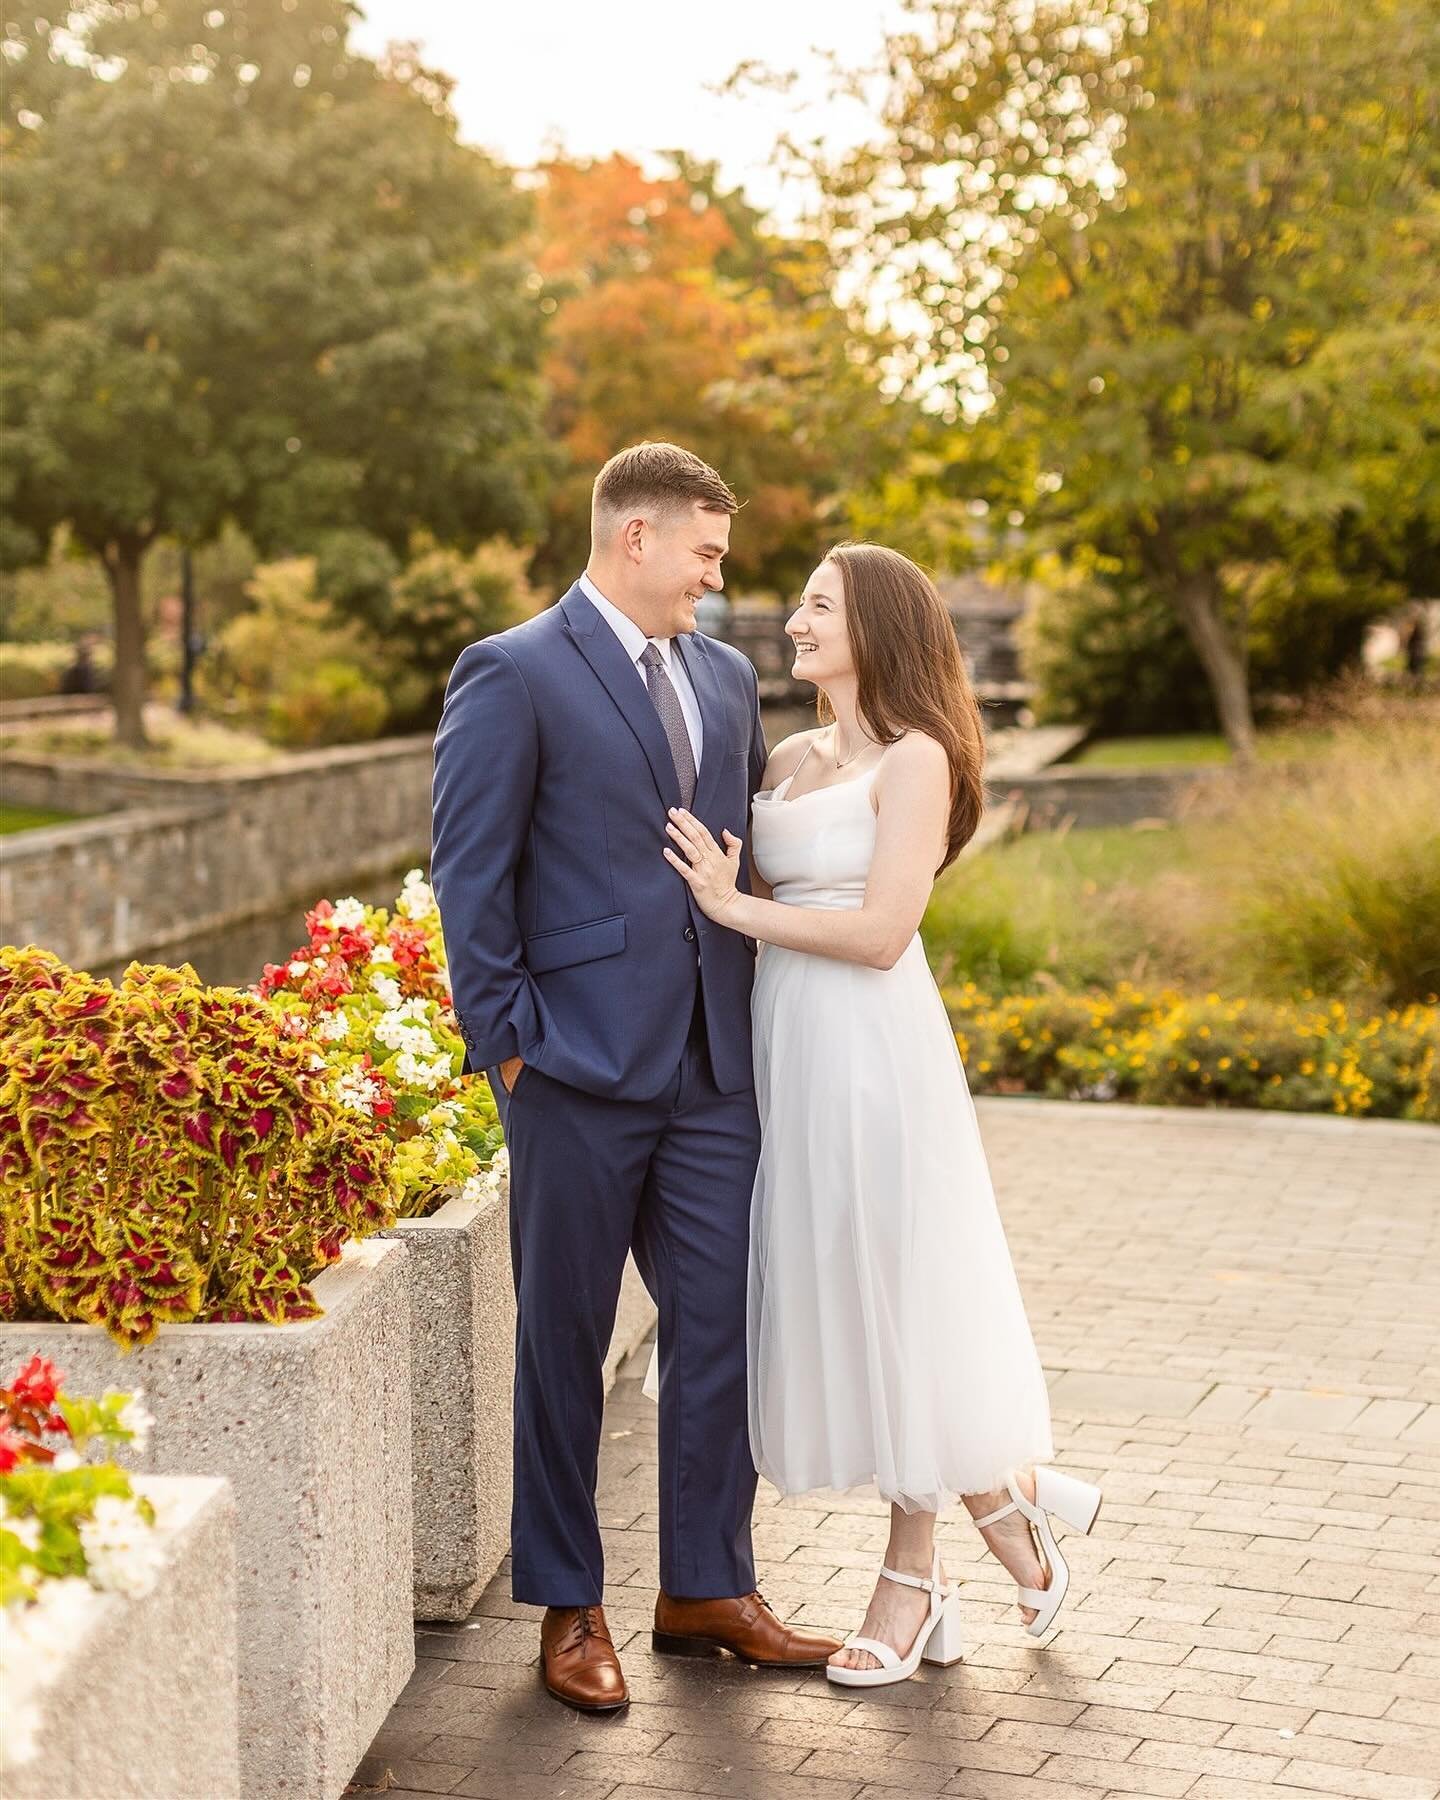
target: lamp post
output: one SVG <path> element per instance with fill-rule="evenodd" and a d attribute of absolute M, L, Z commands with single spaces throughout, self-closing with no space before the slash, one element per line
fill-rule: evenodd
<path fill-rule="evenodd" d="M 186 545 L 181 550 L 181 660 L 178 711 L 183 715 L 190 715 L 194 705 L 193 682 L 194 664 L 199 645 L 195 629 L 195 601 L 192 552 Z"/>

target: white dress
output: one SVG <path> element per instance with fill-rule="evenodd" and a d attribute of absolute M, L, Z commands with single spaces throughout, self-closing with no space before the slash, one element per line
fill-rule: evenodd
<path fill-rule="evenodd" d="M 867 1487 L 908 1510 L 938 1511 L 957 1495 L 1001 1488 L 1010 1473 L 1053 1457 L 1047 1392 L 996 1206 L 973 1106 L 953 1034 L 917 933 L 889 971 L 763 944 L 752 1001 L 755 1076 L 762 1140 L 752 1208 L 748 1330 L 751 1447 L 758 1470 L 784 1493 Z M 863 902 L 878 822 L 870 800 L 878 763 L 865 775 L 788 799 L 794 775 L 754 799 L 751 847 L 756 866 L 781 904 L 853 910 Z"/>

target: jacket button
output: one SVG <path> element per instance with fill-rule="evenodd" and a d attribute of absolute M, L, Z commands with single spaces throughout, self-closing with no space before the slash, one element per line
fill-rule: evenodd
<path fill-rule="evenodd" d="M 685 941 L 690 942 L 694 942 L 696 938 L 695 928 L 687 926 L 684 932 Z"/>

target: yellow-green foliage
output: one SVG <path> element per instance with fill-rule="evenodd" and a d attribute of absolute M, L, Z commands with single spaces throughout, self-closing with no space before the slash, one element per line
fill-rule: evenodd
<path fill-rule="evenodd" d="M 320 1310 L 306 1284 L 340 1253 L 342 1243 L 394 1223 L 393 1146 L 371 1121 L 338 1104 L 313 1040 L 290 1034 L 258 996 L 202 985 L 192 969 L 130 965 L 119 987 L 69 968 L 46 951 L 4 948 L 0 958 L 0 1317 L 98 1323 L 124 1345 L 147 1342 L 161 1323 L 195 1320 L 292 1320 Z"/>
<path fill-rule="evenodd" d="M 75 645 L 61 642 L 0 643 L 0 700 L 19 700 L 59 694 L 62 675 L 74 661 L 76 653 Z M 92 655 L 92 663 L 101 679 L 108 678 L 111 656 L 109 646 L 100 646 Z"/>
<path fill-rule="evenodd" d="M 1055 993 L 990 997 L 968 982 L 944 994 L 971 1084 L 977 1092 L 1029 1092 L 1076 1099 L 1118 1099 L 1164 1105 L 1227 1105 L 1282 1110 L 1440 1120 L 1440 1007 L 1418 1003 L 1376 1012 L 1353 1012 L 1340 1001 L 1271 1002 L 1142 990 L 1123 982 L 1110 994 Z"/>
<path fill-rule="evenodd" d="M 375 684 L 383 667 L 375 640 L 358 621 L 338 619 L 327 597 L 317 590 L 315 558 L 297 557 L 258 566 L 244 589 L 251 607 L 228 622 L 199 666 L 202 695 L 209 705 L 248 722 L 266 723 L 272 704 L 325 665 L 341 665 L 363 677 L 384 704 L 385 696 Z M 367 719 L 368 735 L 373 736 L 379 725 Z"/>
<path fill-rule="evenodd" d="M 329 659 L 298 674 L 281 692 L 270 699 L 264 729 L 270 742 L 289 748 L 307 748 L 364 741 L 378 736 L 387 719 L 390 707 L 384 690 L 355 665 Z"/>

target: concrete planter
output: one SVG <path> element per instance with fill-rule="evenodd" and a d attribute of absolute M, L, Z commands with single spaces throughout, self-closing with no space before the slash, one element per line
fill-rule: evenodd
<path fill-rule="evenodd" d="M 157 1800 L 236 1800 L 240 1792 L 237 1755 L 235 1508 L 228 1484 L 217 1479 L 140 1478 L 135 1485 L 155 1504 L 168 1561 L 154 1590 L 141 1600 L 96 1594 L 90 1624 L 77 1633 L 54 1677 L 32 1695 L 42 1714 L 38 1755 L 3 1775 L 6 1800 L 52 1800 L 59 1795 L 99 1795 Z"/>
<path fill-rule="evenodd" d="M 430 1217 L 402 1220 L 386 1234 L 406 1244 L 411 1316 L 411 1393 L 414 1536 L 413 1608 L 416 1619 L 455 1620 L 466 1618 L 508 1548 L 511 1492 L 511 1431 L 515 1314 L 508 1236 L 508 1189 L 503 1188 L 482 1204 L 453 1197 Z"/>
<path fill-rule="evenodd" d="M 414 1484 L 414 1613 L 421 1620 L 466 1619 L 509 1547 L 512 1480 L 512 1411 L 515 1311 L 508 1233 L 508 1183 L 484 1204 L 453 1197 L 430 1217 L 402 1220 L 386 1234 L 407 1244 L 411 1310 L 411 1396 Z M 647 1335 L 656 1313 L 632 1261 L 627 1267 L 604 1379 L 607 1392 L 623 1359 Z"/>
<path fill-rule="evenodd" d="M 152 1344 L 125 1357 L 98 1327 L 17 1323 L 0 1327 L 0 1353 L 7 1368 L 35 1350 L 56 1362 L 74 1393 L 142 1387 L 156 1422 L 144 1456 L 117 1456 L 141 1471 L 228 1477 L 235 1495 L 238 1604 L 240 1775 L 246 1793 L 328 1800 L 341 1793 L 413 1669 L 409 1309 L 403 1245 L 373 1240 L 354 1244 L 312 1284 L 325 1313 L 317 1320 L 280 1327 L 261 1324 L 165 1326 Z"/>

